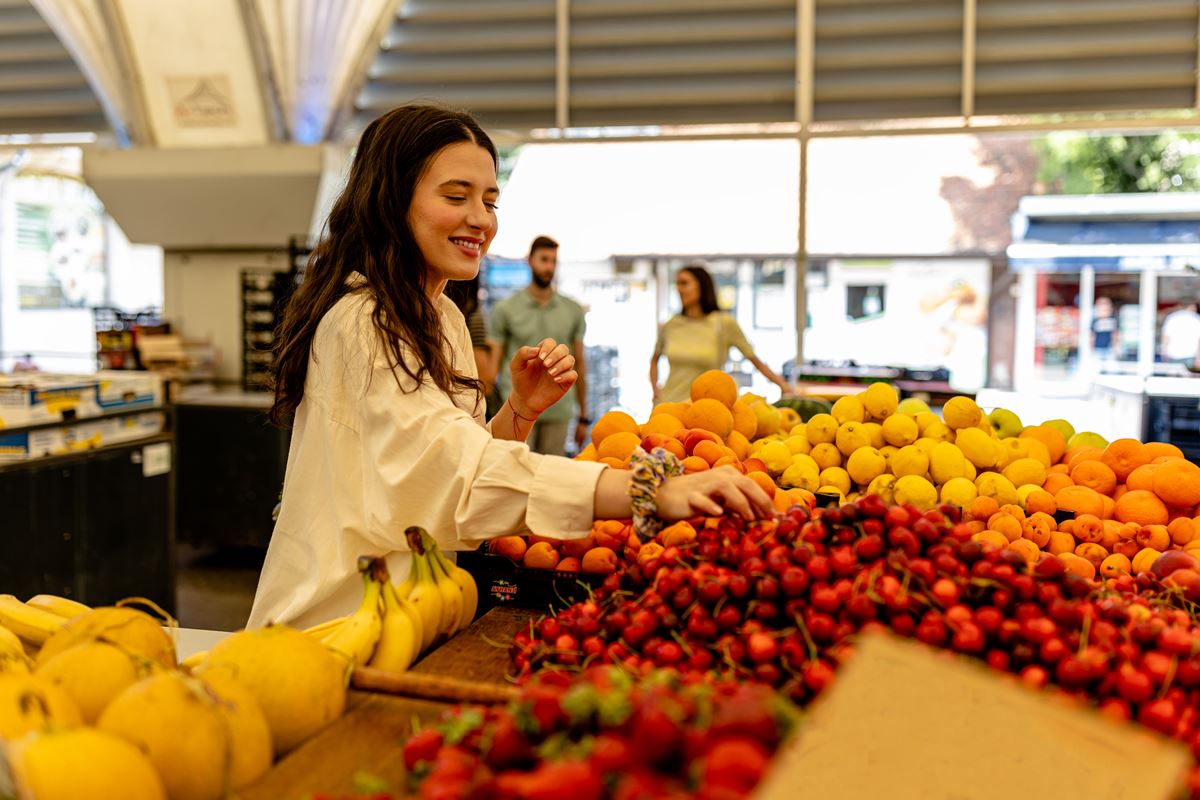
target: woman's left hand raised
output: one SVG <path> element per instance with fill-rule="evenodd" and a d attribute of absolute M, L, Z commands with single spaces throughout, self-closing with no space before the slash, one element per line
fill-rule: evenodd
<path fill-rule="evenodd" d="M 512 395 L 519 411 L 528 410 L 537 416 L 557 402 L 576 382 L 578 375 L 574 368 L 575 359 L 567 345 L 558 343 L 547 337 L 535 347 L 521 347 L 515 354 L 509 365 L 513 390 Z"/>

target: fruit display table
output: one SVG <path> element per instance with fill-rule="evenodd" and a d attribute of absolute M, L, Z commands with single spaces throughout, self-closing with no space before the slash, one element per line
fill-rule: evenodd
<path fill-rule="evenodd" d="M 262 779 L 236 796 L 241 800 L 292 800 L 322 793 L 338 796 L 354 792 L 357 780 L 365 776 L 382 781 L 393 791 L 403 786 L 405 770 L 399 747 L 412 731 L 414 719 L 429 725 L 456 704 L 451 701 L 442 702 L 353 690 L 346 714 L 279 762 Z M 465 630 L 418 662 L 411 671 L 418 674 L 443 675 L 481 683 L 505 684 L 512 668 L 505 643 L 540 614 L 524 610 L 500 607 L 489 611 Z"/>

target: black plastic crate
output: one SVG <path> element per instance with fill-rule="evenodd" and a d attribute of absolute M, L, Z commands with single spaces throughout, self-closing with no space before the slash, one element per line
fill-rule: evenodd
<path fill-rule="evenodd" d="M 504 606 L 544 611 L 559 610 L 589 597 L 591 590 L 601 585 L 606 576 L 597 574 L 528 568 L 515 564 L 505 556 L 488 553 L 482 550 L 457 552 L 457 564 L 475 578 L 479 595 L 479 615 L 496 606 Z"/>

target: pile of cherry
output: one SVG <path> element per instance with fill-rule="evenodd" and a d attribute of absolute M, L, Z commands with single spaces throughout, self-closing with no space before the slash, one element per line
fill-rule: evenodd
<path fill-rule="evenodd" d="M 703 679 L 663 670 L 636 677 L 617 666 L 588 668 L 580 677 L 551 672 L 524 685 L 520 697 L 505 707 L 466 707 L 450 712 L 438 726 L 412 735 L 404 745 L 405 765 L 421 800 L 584 800 L 658 798 L 678 800 L 734 800 L 747 796 L 760 780 L 776 748 L 784 740 L 797 714 L 796 708 L 770 688 L 760 684 Z"/>
<path fill-rule="evenodd" d="M 806 703 L 832 683 L 837 665 L 851 654 L 855 635 L 877 628 L 973 656 L 1035 688 L 1047 686 L 1099 707 L 1103 714 L 1134 721 L 1187 743 L 1200 759 L 1200 631 L 1194 615 L 1196 560 L 1186 553 L 1164 553 L 1152 572 L 1095 582 L 1066 572 L 1060 560 L 1046 553 L 1033 565 L 1018 553 L 972 541 L 954 506 L 922 512 L 913 507 L 887 506 L 871 495 L 841 508 L 814 512 L 796 506 L 778 520 L 747 525 L 733 517 L 697 521 L 698 537 L 611 575 L 592 598 L 541 620 L 515 638 L 511 655 L 520 676 L 546 670 L 570 671 L 597 663 L 616 663 L 633 672 L 664 668 L 774 686 L 797 703 Z M 1193 796 L 1200 797 L 1200 771 L 1193 770 Z"/>

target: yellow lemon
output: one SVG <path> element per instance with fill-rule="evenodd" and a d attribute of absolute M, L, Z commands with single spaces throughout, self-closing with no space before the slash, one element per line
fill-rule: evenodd
<path fill-rule="evenodd" d="M 885 383 L 877 382 L 870 385 L 860 396 L 861 401 L 867 413 L 877 420 L 884 420 L 896 412 L 899 401 L 898 394 L 894 387 Z"/>
<path fill-rule="evenodd" d="M 933 448 L 938 444 L 938 440 L 924 437 L 920 437 L 912 446 L 917 448 L 928 457 L 932 452 Z"/>
<path fill-rule="evenodd" d="M 863 423 L 857 422 L 845 422 L 839 428 L 835 440 L 837 447 L 843 455 L 848 456 L 859 448 L 870 446 L 870 436 Z"/>
<path fill-rule="evenodd" d="M 916 397 L 909 397 L 900 401 L 897 407 L 897 412 L 911 415 L 915 415 L 921 412 L 929 412 L 930 408 L 926 402 Z"/>
<path fill-rule="evenodd" d="M 926 429 L 933 424 L 941 424 L 941 419 L 935 414 L 927 410 L 915 414 L 914 419 L 918 426 L 919 433 L 923 436 Z"/>
<path fill-rule="evenodd" d="M 866 494 L 876 494 L 886 503 L 890 504 L 894 502 L 894 485 L 897 478 L 893 475 L 885 473 L 876 477 L 868 486 L 866 490 Z"/>
<path fill-rule="evenodd" d="M 894 501 L 899 504 L 911 504 L 922 510 L 927 510 L 934 507 L 938 501 L 938 494 L 936 489 L 929 481 L 922 477 L 913 475 L 908 475 L 897 479 L 894 485 Z"/>
<path fill-rule="evenodd" d="M 1029 436 L 1026 441 L 1028 456 L 1037 460 L 1045 467 L 1050 467 L 1053 463 L 1049 450 L 1044 443 L 1037 439 Z"/>
<path fill-rule="evenodd" d="M 822 494 L 834 495 L 838 497 L 837 504 L 840 505 L 844 504 L 846 500 L 845 496 L 837 486 L 829 485 L 819 486 L 816 492 Z"/>
<path fill-rule="evenodd" d="M 890 465 L 890 460 L 894 454 L 898 452 L 900 448 L 890 445 L 886 445 L 878 449 L 880 453 L 884 458 Z"/>
<path fill-rule="evenodd" d="M 811 466 L 807 463 L 794 461 L 782 474 L 779 479 L 779 485 L 790 488 L 799 488 L 814 492 L 820 485 L 819 472 L 815 465 Z"/>
<path fill-rule="evenodd" d="M 1016 487 L 1021 487 L 1027 485 L 1034 485 L 1039 488 L 1046 480 L 1045 466 L 1035 458 L 1021 458 L 1013 461 L 1004 469 L 1002 474 Z"/>
<path fill-rule="evenodd" d="M 839 425 L 849 422 L 863 422 L 865 417 L 865 410 L 861 401 L 856 396 L 844 396 L 835 402 L 831 410 L 832 415 Z"/>
<path fill-rule="evenodd" d="M 956 477 L 963 477 L 966 472 L 965 465 L 966 459 L 961 450 L 954 444 L 947 442 L 939 442 L 933 449 L 930 455 L 930 473 L 935 483 L 942 484 Z"/>
<path fill-rule="evenodd" d="M 954 396 L 943 406 L 942 416 L 946 425 L 955 430 L 963 428 L 973 427 L 977 425 L 983 415 L 982 411 L 972 398 L 964 396 Z"/>
<path fill-rule="evenodd" d="M 813 446 L 823 443 L 833 443 L 835 439 L 839 425 L 836 419 L 830 414 L 821 413 L 813 416 L 806 424 L 806 437 Z"/>
<path fill-rule="evenodd" d="M 964 476 L 972 481 L 974 481 L 978 473 L 978 471 L 973 463 L 969 460 L 964 460 Z"/>
<path fill-rule="evenodd" d="M 994 467 L 998 461 L 999 455 L 995 441 L 991 436 L 978 428 L 963 428 L 958 430 L 955 440 L 956 445 L 967 459 L 978 468 L 987 469 Z"/>
<path fill-rule="evenodd" d="M 890 445 L 901 447 L 912 444 L 918 437 L 920 433 L 916 420 L 912 416 L 902 413 L 895 413 L 888 417 L 882 424 L 882 432 L 884 440 Z"/>
<path fill-rule="evenodd" d="M 752 404 L 751 409 L 756 416 L 757 424 L 754 438 L 761 438 L 775 434 L 779 431 L 781 423 L 781 417 L 778 409 L 764 402 Z"/>
<path fill-rule="evenodd" d="M 819 476 L 820 482 L 823 486 L 836 486 L 843 496 L 850 490 L 851 484 L 851 479 L 847 471 L 839 467 L 831 467 L 821 471 Z"/>
<path fill-rule="evenodd" d="M 973 482 L 965 477 L 957 477 L 948 481 L 941 487 L 940 498 L 942 502 L 951 503 L 960 507 L 966 507 L 977 497 L 978 491 Z"/>
<path fill-rule="evenodd" d="M 783 472 L 792 462 L 792 454 L 784 442 L 769 442 L 763 447 L 758 456 L 763 461 L 771 475 L 777 475 Z"/>
<path fill-rule="evenodd" d="M 851 454 L 846 463 L 846 470 L 850 477 L 858 484 L 864 486 L 868 484 L 876 477 L 883 473 L 887 466 L 886 460 L 876 448 L 868 446 L 857 450 Z"/>
<path fill-rule="evenodd" d="M 923 438 L 929 438 L 941 442 L 953 442 L 955 437 L 954 430 L 940 422 L 929 425 L 922 434 Z"/>
<path fill-rule="evenodd" d="M 882 427 L 879 423 L 873 422 L 864 422 L 863 424 L 868 436 L 870 446 L 877 448 L 883 447 L 886 443 L 882 433 Z"/>
<path fill-rule="evenodd" d="M 797 435 L 793 435 L 784 440 L 784 443 L 792 454 L 806 454 L 811 450 L 811 446 L 807 439 L 803 436 Z"/>
<path fill-rule="evenodd" d="M 785 406 L 778 409 L 780 420 L 780 430 L 789 430 L 801 422 L 800 416 L 794 409 Z"/>
<path fill-rule="evenodd" d="M 807 425 L 803 421 L 790 428 L 788 435 L 791 436 L 803 436 L 807 439 Z"/>
<path fill-rule="evenodd" d="M 809 454 L 822 469 L 841 465 L 842 461 L 842 454 L 834 444 L 830 443 L 815 444 Z"/>
<path fill-rule="evenodd" d="M 999 440 L 998 458 L 996 468 L 1002 470 L 1010 463 L 1015 460 L 1029 456 L 1028 442 L 1032 440 L 1013 437 Z"/>
<path fill-rule="evenodd" d="M 889 465 L 893 474 L 898 477 L 909 475 L 923 476 L 929 471 L 929 460 L 928 455 L 915 445 L 910 445 L 901 448 L 891 457 Z"/>
<path fill-rule="evenodd" d="M 1040 486 L 1033 484 L 1017 485 L 1017 492 L 1019 504 L 1023 509 L 1026 508 L 1028 496 L 1033 492 L 1040 490 Z"/>
<path fill-rule="evenodd" d="M 1013 504 L 1018 503 L 1019 499 L 1016 489 L 1011 482 L 1001 474 L 991 471 L 982 473 L 977 477 L 975 482 L 979 495 L 991 497 L 1000 505 Z"/>

